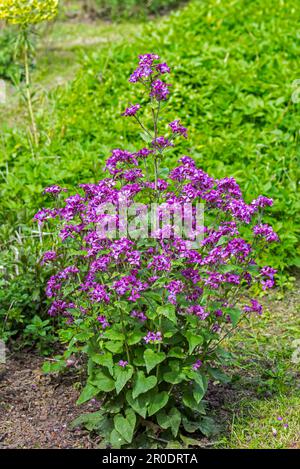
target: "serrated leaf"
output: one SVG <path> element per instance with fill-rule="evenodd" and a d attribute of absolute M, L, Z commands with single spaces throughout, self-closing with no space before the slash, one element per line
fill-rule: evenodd
<path fill-rule="evenodd" d="M 136 331 L 128 335 L 127 341 L 128 345 L 133 345 L 137 343 L 142 339 L 145 334 L 144 332 Z"/>
<path fill-rule="evenodd" d="M 172 347 L 168 353 L 168 357 L 180 358 L 184 358 L 186 356 L 180 347 L 173 347 L 173 349 Z"/>
<path fill-rule="evenodd" d="M 111 374 L 112 372 L 113 366 L 113 362 L 112 355 L 110 352 L 102 353 L 96 354 L 98 353 L 93 352 L 90 356 L 93 362 L 97 364 L 101 365 L 108 368 L 110 372 Z"/>
<path fill-rule="evenodd" d="M 123 349 L 123 343 L 119 341 L 108 341 L 104 343 L 104 347 L 111 352 L 117 354 L 122 353 Z"/>
<path fill-rule="evenodd" d="M 201 421 L 199 423 L 199 428 L 202 433 L 207 437 L 210 437 L 214 435 L 219 431 L 219 427 L 216 424 L 213 418 L 204 416 L 206 417 L 202 417 Z"/>
<path fill-rule="evenodd" d="M 113 429 L 110 435 L 110 442 L 112 446 L 112 448 L 116 449 L 120 449 L 121 447 L 127 443 L 126 441 L 120 434 L 117 430 Z"/>
<path fill-rule="evenodd" d="M 173 323 L 176 324 L 177 324 L 177 320 L 175 310 L 175 306 L 171 305 L 166 305 L 162 306 L 157 307 L 157 311 L 158 315 L 162 315 L 164 316 Z"/>

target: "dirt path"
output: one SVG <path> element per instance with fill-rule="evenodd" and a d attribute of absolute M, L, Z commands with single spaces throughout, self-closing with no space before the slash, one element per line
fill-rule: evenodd
<path fill-rule="evenodd" d="M 67 426 L 74 418 L 85 411 L 95 410 L 95 404 L 88 404 L 79 408 L 75 404 L 79 392 L 74 389 L 74 377 L 66 377 L 62 379 L 41 375 L 41 366 L 44 359 L 32 354 L 11 357 L 8 361 L 4 375 L 0 376 L 0 448 L 94 448 L 98 442 L 92 441 L 86 431 L 80 430 L 70 431 Z"/>

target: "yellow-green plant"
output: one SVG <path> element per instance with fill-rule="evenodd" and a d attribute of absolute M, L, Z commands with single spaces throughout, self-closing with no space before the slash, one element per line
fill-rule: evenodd
<path fill-rule="evenodd" d="M 35 120 L 33 111 L 32 102 L 31 83 L 29 61 L 30 55 L 35 51 L 31 40 L 31 36 L 34 26 L 44 21 L 50 21 L 56 16 L 58 8 L 58 0 L 0 0 L 0 20 L 3 20 L 10 24 L 16 25 L 19 29 L 19 33 L 17 38 L 16 49 L 18 53 L 22 58 L 24 62 L 25 76 L 26 97 L 28 112 L 31 123 L 33 138 L 36 146 L 38 143 L 38 131 Z"/>

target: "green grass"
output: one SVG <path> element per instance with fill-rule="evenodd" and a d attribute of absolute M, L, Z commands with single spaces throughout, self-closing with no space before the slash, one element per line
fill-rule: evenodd
<path fill-rule="evenodd" d="M 224 436 L 219 438 L 217 447 L 234 448 L 300 448 L 300 383 L 299 362 L 296 351 L 300 351 L 299 346 L 300 332 L 299 303 L 299 282 L 297 286 L 294 292 L 289 294 L 282 300 L 276 300 L 276 296 L 264 300 L 265 310 L 261 317 L 252 317 L 251 322 L 243 326 L 236 336 L 232 337 L 228 342 L 227 346 L 234 353 L 235 361 L 232 384 L 224 392 L 224 398 L 220 409 L 216 410 L 217 417 L 223 421 Z M 220 394 L 222 397 L 222 390 L 218 390 Z M 278 416 L 284 420 L 278 421 Z M 287 429 L 282 425 L 288 424 Z"/>
<path fill-rule="evenodd" d="M 239 409 L 239 416 L 233 419 L 230 430 L 230 436 L 222 441 L 218 447 L 241 449 L 300 449 L 300 426 L 299 421 L 300 401 L 300 397 L 282 396 L 281 397 L 261 402 L 262 401 L 252 400 L 243 402 Z M 283 421 L 278 421 L 278 417 L 282 417 Z M 285 423 L 289 426 L 287 428 L 283 427 Z"/>

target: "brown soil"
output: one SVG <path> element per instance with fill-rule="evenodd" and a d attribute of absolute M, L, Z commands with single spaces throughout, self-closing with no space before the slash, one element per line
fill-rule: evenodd
<path fill-rule="evenodd" d="M 4 449 L 15 448 L 93 448 L 97 446 L 97 441 L 93 441 L 86 431 L 80 430 L 70 431 L 69 423 L 80 414 L 87 411 L 97 410 L 93 403 L 78 407 L 76 403 L 79 393 L 74 387 L 75 382 L 78 381 L 78 377 L 66 376 L 62 379 L 42 374 L 41 367 L 44 359 L 31 353 L 25 354 L 9 357 L 5 370 L 0 377 L 0 448 Z"/>

